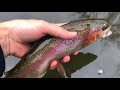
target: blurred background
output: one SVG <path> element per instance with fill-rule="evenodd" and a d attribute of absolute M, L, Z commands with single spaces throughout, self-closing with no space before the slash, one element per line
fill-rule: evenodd
<path fill-rule="evenodd" d="M 79 55 L 75 56 L 71 55 L 71 59 L 70 62 L 64 64 L 65 69 L 67 73 L 67 76 L 71 78 L 117 78 L 115 77 L 119 78 L 120 76 L 120 36 L 120 14 L 119 12 L 0 12 L 0 22 L 16 19 L 34 19 L 45 20 L 49 22 L 56 23 L 62 23 L 76 20 L 80 19 L 89 18 L 100 18 L 105 19 L 111 22 L 112 24 L 112 29 L 111 29 L 113 33 L 112 35 L 104 39 L 96 41 L 96 42 L 90 45 L 84 49 L 79 51 Z M 6 71 L 8 71 L 14 67 L 20 60 L 20 58 L 12 57 L 14 56 L 10 56 L 6 58 Z M 57 71 L 49 71 L 48 69 L 48 73 L 45 76 L 45 78 L 61 78 Z"/>

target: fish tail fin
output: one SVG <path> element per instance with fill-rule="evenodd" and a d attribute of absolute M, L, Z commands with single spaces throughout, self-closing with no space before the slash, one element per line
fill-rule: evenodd
<path fill-rule="evenodd" d="M 11 76 L 11 70 L 7 71 L 6 70 L 3 74 L 4 78 L 10 78 Z"/>
<path fill-rule="evenodd" d="M 3 75 L 7 76 L 8 74 L 7 70 L 6 72 L 3 73 Z"/>
<path fill-rule="evenodd" d="M 5 79 L 9 74 L 9 72 L 7 71 L 3 73 Z"/>
<path fill-rule="evenodd" d="M 58 61 L 57 65 L 57 69 L 60 75 L 65 78 L 68 78 L 66 74 L 65 70 L 62 64 L 60 64 L 62 63 Z"/>

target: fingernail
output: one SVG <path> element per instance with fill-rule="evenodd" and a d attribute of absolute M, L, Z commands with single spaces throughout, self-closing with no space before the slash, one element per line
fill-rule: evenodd
<path fill-rule="evenodd" d="M 54 70 L 56 68 L 57 62 L 55 59 L 51 64 L 50 67 L 51 70 Z"/>
<path fill-rule="evenodd" d="M 77 34 L 77 32 L 70 32 L 68 33 L 74 36 L 78 35 Z"/>
<path fill-rule="evenodd" d="M 70 61 L 70 56 L 65 56 L 62 61 L 62 62 L 66 63 L 66 62 Z"/>
<path fill-rule="evenodd" d="M 72 54 L 74 55 L 78 55 L 78 51 L 77 51 Z"/>

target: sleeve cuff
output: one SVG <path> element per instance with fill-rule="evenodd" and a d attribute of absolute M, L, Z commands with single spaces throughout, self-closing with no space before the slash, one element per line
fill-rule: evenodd
<path fill-rule="evenodd" d="M 2 76 L 5 70 L 5 60 L 2 48 L 1 47 L 0 45 L 0 78 Z"/>

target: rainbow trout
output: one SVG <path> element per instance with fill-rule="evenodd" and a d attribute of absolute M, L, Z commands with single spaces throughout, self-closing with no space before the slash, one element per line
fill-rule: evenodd
<path fill-rule="evenodd" d="M 113 33 L 110 30 L 111 25 L 108 21 L 101 19 L 83 19 L 85 20 L 81 20 L 70 22 L 61 26 L 63 28 L 67 30 L 73 32 L 71 31 L 76 31 L 77 33 L 77 37 L 73 39 L 63 39 L 55 37 L 51 37 L 50 39 L 46 40 L 40 44 L 40 40 L 39 40 L 34 44 L 32 48 L 27 54 L 22 57 L 20 62 L 12 69 L 5 74 L 5 78 L 41 78 L 46 74 L 47 70 L 48 69 L 50 65 L 53 60 L 58 60 L 58 61 L 65 56 L 68 55 L 72 54 L 74 52 L 86 47 L 87 46 L 97 40 L 101 38 L 104 38 L 108 36 Z M 67 77 L 64 69 L 62 65 L 63 64 L 58 63 L 57 67 L 59 72 L 63 77 Z"/>

